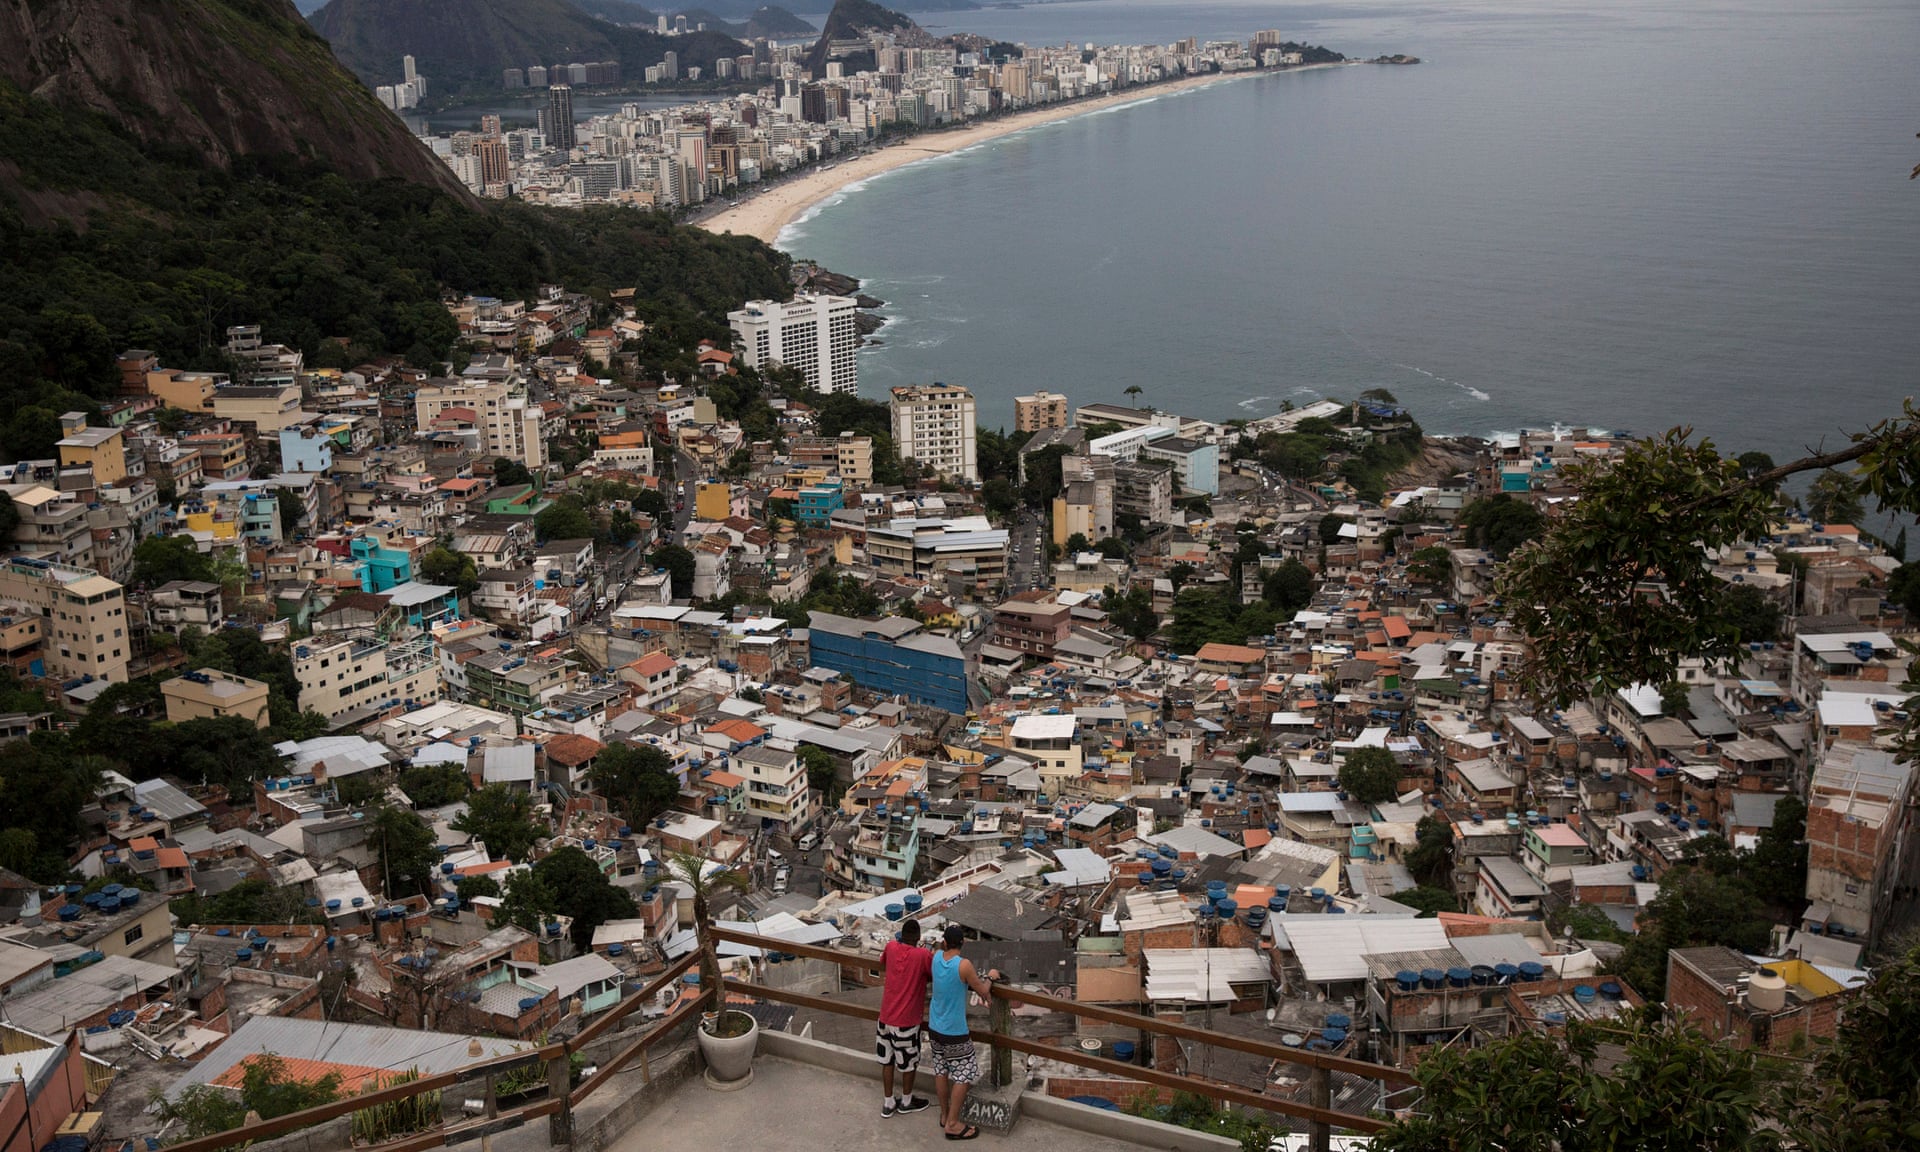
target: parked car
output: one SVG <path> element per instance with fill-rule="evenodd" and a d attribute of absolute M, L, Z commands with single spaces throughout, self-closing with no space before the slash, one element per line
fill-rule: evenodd
<path fill-rule="evenodd" d="M 790 878 L 790 870 L 789 866 L 781 865 L 775 872 L 773 880 L 772 889 L 776 895 L 783 894 L 787 891 Z"/>

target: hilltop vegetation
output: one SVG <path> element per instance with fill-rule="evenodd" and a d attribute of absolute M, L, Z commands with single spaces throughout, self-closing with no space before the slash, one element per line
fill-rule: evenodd
<path fill-rule="evenodd" d="M 221 369 L 225 327 L 240 322 L 262 323 L 268 338 L 299 347 L 321 364 L 350 364 L 377 352 L 401 353 L 424 365 L 445 357 L 457 331 L 439 298 L 446 289 L 523 298 L 545 282 L 585 291 L 634 286 L 640 315 L 689 338 L 726 335 L 724 312 L 745 298 L 787 296 L 786 257 L 748 237 L 710 235 L 650 213 L 609 206 L 558 212 L 514 202 L 482 205 L 469 197 L 365 90 L 330 61 L 275 81 L 315 102 L 390 127 L 395 159 L 374 164 L 314 149 L 303 155 L 262 155 L 271 140 L 251 136 L 242 121 L 202 149 L 147 139 L 135 126 L 147 110 L 110 104 L 105 110 L 58 75 L 41 79 L 52 100 L 0 80 L 0 251 L 12 290 L 0 298 L 0 453 L 48 455 L 57 413 L 104 398 L 114 387 L 113 355 L 125 347 L 149 348 L 174 367 Z M 318 42 L 264 0 L 247 53 L 279 58 L 274 37 L 289 38 L 305 52 Z M 297 117 L 274 129 L 305 137 L 325 136 L 326 123 Z M 209 1 L 177 6 L 189 14 L 216 9 L 232 18 L 240 8 Z M 195 108 L 186 113 L 204 124 L 228 123 Z M 176 28 L 155 36 L 160 48 L 182 38 Z M 210 60 L 240 50 L 207 43 Z M 164 62 L 151 58 L 124 66 L 157 69 Z"/>

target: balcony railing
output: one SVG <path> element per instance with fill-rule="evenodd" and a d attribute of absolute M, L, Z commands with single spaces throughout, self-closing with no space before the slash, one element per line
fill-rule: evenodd
<path fill-rule="evenodd" d="M 1115 1008 L 1069 1001 L 1003 984 L 991 987 L 989 1028 L 972 1036 L 992 1048 L 991 1083 L 1002 1088 L 1013 1083 L 1014 1053 L 1051 1060 L 1122 1080 L 1183 1092 L 1306 1121 L 1312 1148 L 1326 1149 L 1333 1131 L 1378 1132 L 1387 1122 L 1380 1117 L 1332 1109 L 1332 1073 L 1404 1086 L 1415 1083 L 1410 1073 L 1396 1068 L 1220 1032 Z M 864 1020 L 877 1020 L 877 1009 L 843 999 L 807 994 L 730 978 L 679 1003 L 647 1031 L 627 1043 L 576 1086 L 571 1086 L 571 1058 L 678 982 L 699 961 L 697 951 L 680 958 L 655 979 L 585 1025 L 571 1038 L 492 1058 L 320 1106 L 170 1145 L 170 1152 L 215 1152 L 282 1135 L 378 1106 L 476 1083 L 485 1084 L 485 1113 L 379 1145 L 381 1152 L 411 1152 L 460 1144 L 546 1117 L 550 1145 L 572 1145 L 575 1110 L 638 1058 L 646 1070 L 649 1051 L 698 1018 L 719 991 Z M 1016 1004 L 1193 1043 L 1213 1045 L 1308 1069 L 1308 1103 L 1213 1080 L 1118 1061 L 1012 1034 L 1012 1009 Z M 877 965 L 878 957 L 712 927 L 706 940 L 764 948 L 868 971 Z M 493 1084 L 502 1077 L 542 1064 L 547 1068 L 548 1097 L 507 1111 L 498 1109 Z"/>
<path fill-rule="evenodd" d="M 1386 1126 L 1382 1117 L 1335 1111 L 1331 1106 L 1333 1072 L 1401 1085 L 1414 1084 L 1412 1074 L 1400 1069 L 1218 1032 L 1124 1010 L 1076 1002 L 997 983 L 991 989 L 989 1031 L 974 1031 L 973 1038 L 992 1047 L 992 1083 L 1002 1087 L 1013 1083 L 1013 1053 L 1058 1061 L 1116 1078 L 1184 1092 L 1307 1121 L 1312 1147 L 1325 1149 L 1332 1130 L 1374 1133 Z M 1076 1048 L 1058 1046 L 1012 1035 L 1012 1006 L 1018 1004 L 1195 1043 L 1209 1044 L 1307 1068 L 1309 1104 L 1228 1084 L 1086 1054 Z M 726 978 L 726 991 L 828 1013 L 877 1021 L 877 1009 L 834 998 L 812 995 Z M 869 970 L 877 966 L 878 957 L 765 937 L 752 933 L 713 928 L 709 935 L 716 941 L 759 947 Z"/>

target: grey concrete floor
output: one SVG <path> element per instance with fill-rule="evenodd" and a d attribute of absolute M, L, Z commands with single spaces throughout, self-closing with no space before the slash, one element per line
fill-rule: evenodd
<path fill-rule="evenodd" d="M 983 1131 L 977 1140 L 963 1143 L 945 1141 L 933 1108 L 910 1115 L 883 1118 L 879 1113 L 880 1099 L 877 1082 L 764 1055 L 756 1059 L 753 1083 L 735 1092 L 716 1092 L 697 1079 L 683 1086 L 632 1131 L 611 1146 L 610 1152 L 782 1152 L 789 1149 L 827 1149 L 833 1152 L 929 1152 L 961 1146 L 988 1147 L 1029 1146 L 1055 1152 L 1140 1152 L 1142 1145 L 1091 1135 L 1022 1115 L 1008 1136 Z M 918 1093 L 932 1099 L 930 1083 L 918 1087 Z"/>

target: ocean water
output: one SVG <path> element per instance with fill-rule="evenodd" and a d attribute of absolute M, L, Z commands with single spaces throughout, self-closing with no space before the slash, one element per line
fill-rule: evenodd
<path fill-rule="evenodd" d="M 1357 56 L 1406 51 L 1425 62 L 1242 78 L 1045 126 L 882 176 L 837 196 L 788 229 L 783 246 L 853 276 L 888 302 L 881 346 L 863 353 L 862 392 L 881 397 L 892 384 L 939 379 L 973 388 L 985 422 L 1011 424 L 1011 397 L 1038 388 L 1118 403 L 1137 385 L 1146 404 L 1215 419 L 1270 414 L 1282 401 L 1389 388 L 1434 431 L 1474 433 L 1568 421 L 1645 433 L 1687 424 L 1729 448 L 1789 455 L 1895 412 L 1920 379 L 1920 184 L 1906 177 L 1920 157 L 1920 13 L 1909 0 L 1863 0 L 1808 7 L 1783 0 L 1429 3 L 1368 0 L 1336 5 L 1100 0 L 927 16 L 927 23 L 1030 43 L 1167 41 L 1181 35 L 1242 38 L 1268 27 Z"/>

